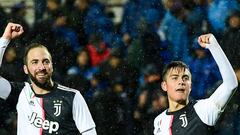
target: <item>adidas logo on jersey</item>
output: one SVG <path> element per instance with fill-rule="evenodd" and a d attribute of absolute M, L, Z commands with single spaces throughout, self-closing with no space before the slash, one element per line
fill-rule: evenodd
<path fill-rule="evenodd" d="M 51 135 L 51 133 L 58 131 L 59 127 L 59 123 L 57 122 L 46 120 L 41 119 L 43 118 L 37 117 L 37 113 L 33 112 L 29 120 L 31 121 L 29 122 L 35 126 L 35 127 L 44 129 L 45 130 L 50 130 L 48 131 Z"/>

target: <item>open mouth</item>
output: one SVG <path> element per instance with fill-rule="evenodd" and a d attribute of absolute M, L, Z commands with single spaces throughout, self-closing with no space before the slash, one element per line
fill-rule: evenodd
<path fill-rule="evenodd" d="M 36 75 L 40 78 L 46 78 L 47 74 L 48 73 L 39 73 Z"/>
<path fill-rule="evenodd" d="M 41 73 L 36 75 L 40 76 L 45 76 L 47 74 L 45 73 Z"/>
<path fill-rule="evenodd" d="M 186 90 L 182 88 L 180 88 L 175 91 L 180 92 L 184 92 Z"/>

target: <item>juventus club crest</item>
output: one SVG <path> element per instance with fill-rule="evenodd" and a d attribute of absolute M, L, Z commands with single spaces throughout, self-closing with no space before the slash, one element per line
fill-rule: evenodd
<path fill-rule="evenodd" d="M 54 113 L 55 116 L 59 116 L 61 114 L 61 110 L 62 102 L 61 100 L 55 100 L 53 101 L 54 105 L 55 112 Z"/>
<path fill-rule="evenodd" d="M 181 126 L 185 128 L 186 126 L 187 128 L 188 122 L 186 115 L 187 114 L 183 114 L 179 116 L 179 118 L 182 122 L 182 125 Z"/>

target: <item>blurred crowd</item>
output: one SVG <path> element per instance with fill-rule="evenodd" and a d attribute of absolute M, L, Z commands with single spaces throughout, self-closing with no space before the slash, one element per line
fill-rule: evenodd
<path fill-rule="evenodd" d="M 86 100 L 95 121 L 98 135 L 153 135 L 153 121 L 155 117 L 168 107 L 166 93 L 161 90 L 161 72 L 165 64 L 173 60 L 181 60 L 189 65 L 192 75 L 192 85 L 191 98 L 196 100 L 208 97 L 221 82 L 221 77 L 217 65 L 208 50 L 201 48 L 196 41 L 199 35 L 210 32 L 214 34 L 234 68 L 240 83 L 240 0 L 128 0 L 123 6 L 123 14 L 121 22 L 117 24 L 113 23 L 114 13 L 107 10 L 107 5 L 96 0 L 34 0 L 35 19 L 33 24 L 30 26 L 24 18 L 26 14 L 26 4 L 24 1 L 17 3 L 11 7 L 10 13 L 6 13 L 3 7 L 0 6 L 0 33 L 3 33 L 6 24 L 11 21 L 22 25 L 25 31 L 22 37 L 11 42 L 5 53 L 0 71 L 0 75 L 12 81 L 27 81 L 27 75 L 24 75 L 22 58 L 24 49 L 29 43 L 36 42 L 46 45 L 52 54 L 54 66 L 54 80 L 67 86 L 79 90 Z M 215 135 L 240 135 L 240 102 L 239 91 L 237 91 L 225 110 L 224 114 L 220 119 L 215 129 Z M 16 114 L 15 107 L 0 100 L 0 135 L 12 135 L 16 134 Z"/>

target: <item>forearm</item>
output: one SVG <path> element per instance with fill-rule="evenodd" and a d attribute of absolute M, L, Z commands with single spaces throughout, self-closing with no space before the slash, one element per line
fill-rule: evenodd
<path fill-rule="evenodd" d="M 0 76 L 0 98 L 1 98 L 5 100 L 6 100 L 10 93 L 11 89 L 11 87 L 9 81 L 8 81 Z M 0 67 L 1 67 L 3 56 L 7 46 L 8 45 L 10 41 L 6 39 L 2 38 L 0 38 Z"/>
<path fill-rule="evenodd" d="M 223 82 L 212 95 L 210 98 L 210 100 L 214 102 L 219 108 L 223 109 L 232 95 L 233 95 L 234 91 L 238 84 L 236 76 L 234 71 L 231 65 L 223 51 L 217 41 L 214 36 L 211 36 L 210 39 L 210 44 L 206 46 L 210 51 L 218 66 L 223 80 Z"/>
<path fill-rule="evenodd" d="M 4 53 L 6 49 L 8 44 L 9 44 L 10 40 L 4 39 L 5 38 L 0 38 L 0 66 L 1 68 L 2 61 L 4 54 Z"/>

